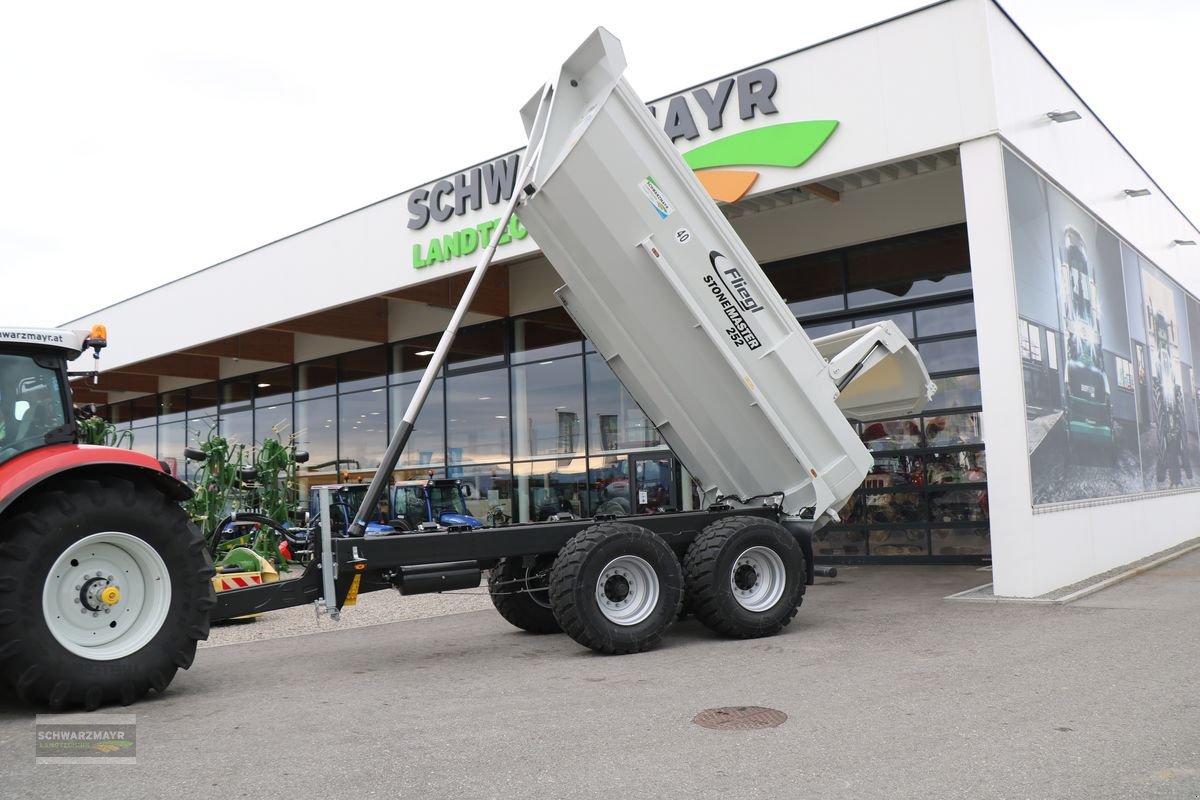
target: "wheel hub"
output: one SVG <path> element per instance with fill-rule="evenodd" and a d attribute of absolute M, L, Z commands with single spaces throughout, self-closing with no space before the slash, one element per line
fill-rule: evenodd
<path fill-rule="evenodd" d="M 630 587 L 628 579 L 624 574 L 616 574 L 606 581 L 604 590 L 606 596 L 610 600 L 616 603 L 620 603 L 626 600 L 630 592 Z"/>
<path fill-rule="evenodd" d="M 77 602 L 81 605 L 81 613 L 90 613 L 94 616 L 100 613 L 111 613 L 113 607 L 119 602 L 121 594 L 119 587 L 113 584 L 114 576 L 98 573 L 94 576 L 86 579 L 77 588 L 79 595 Z"/>
<path fill-rule="evenodd" d="M 751 564 L 743 563 L 738 566 L 734 573 L 733 580 L 736 588 L 741 591 L 749 591 L 758 583 L 758 574 L 755 568 Z"/>

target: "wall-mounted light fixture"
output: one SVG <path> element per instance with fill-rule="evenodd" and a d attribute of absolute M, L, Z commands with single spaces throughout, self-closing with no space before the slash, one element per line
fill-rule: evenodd
<path fill-rule="evenodd" d="M 1081 117 L 1077 111 L 1071 110 L 1067 111 L 1053 111 L 1046 113 L 1046 117 L 1050 120 L 1056 123 L 1061 123 L 1079 120 Z"/>
<path fill-rule="evenodd" d="M 1125 195 L 1132 198 L 1135 197 L 1143 197 L 1148 196 L 1152 193 L 1149 189 L 1141 188 L 1139 189 L 1124 189 L 1123 191 Z"/>
<path fill-rule="evenodd" d="M 1177 246 L 1194 246 L 1198 243 L 1194 240 L 1186 239 L 1175 239 L 1172 243 Z"/>

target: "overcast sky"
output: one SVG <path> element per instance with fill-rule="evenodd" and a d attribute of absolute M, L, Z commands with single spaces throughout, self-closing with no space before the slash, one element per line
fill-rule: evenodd
<path fill-rule="evenodd" d="M 623 39 L 632 84 L 644 98 L 657 97 L 926 4 L 902 0 L 762 3 L 538 2 L 240 2 L 0 2 L 0 324 L 56 325 L 315 224 L 525 143 L 517 109 L 597 24 Z M 1200 160 L 1195 156 L 1200 115 L 1194 95 L 1200 4 L 1188 0 L 1001 0 L 1007 11 L 1191 220 L 1200 225 Z M 210 299 L 183 313 L 220 314 L 219 302 Z"/>

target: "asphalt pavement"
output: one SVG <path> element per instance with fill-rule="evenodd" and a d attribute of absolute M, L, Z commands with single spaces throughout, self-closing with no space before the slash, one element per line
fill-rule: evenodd
<path fill-rule="evenodd" d="M 722 640 L 691 620 L 676 625 L 659 650 L 622 658 L 594 655 L 562 635 L 532 636 L 511 628 L 493 611 L 481 611 L 206 648 L 165 693 L 129 708 L 137 718 L 137 765 L 35 765 L 32 710 L 0 696 L 0 797 L 11 798 L 489 798 L 981 798 L 1200 798 L 1200 550 L 1070 605 L 954 602 L 942 598 L 989 580 L 971 567 L 857 567 L 812 587 L 796 621 L 778 637 L 751 641 Z M 779 709 L 789 718 L 777 728 L 743 731 L 704 729 L 691 721 L 704 708 L 749 705 Z"/>

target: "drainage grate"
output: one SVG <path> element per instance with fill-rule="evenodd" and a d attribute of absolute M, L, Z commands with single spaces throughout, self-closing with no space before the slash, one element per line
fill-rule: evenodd
<path fill-rule="evenodd" d="M 706 728 L 724 730 L 751 730 L 777 727 L 787 720 L 787 714 L 778 710 L 755 706 L 739 706 L 706 709 L 697 714 L 692 721 L 696 724 Z"/>

